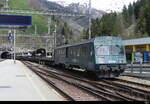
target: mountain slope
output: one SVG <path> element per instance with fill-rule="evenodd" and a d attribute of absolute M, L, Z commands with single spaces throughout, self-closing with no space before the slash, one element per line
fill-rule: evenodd
<path fill-rule="evenodd" d="M 88 14 L 88 7 L 85 5 L 81 5 L 78 3 L 73 3 L 67 6 L 65 6 L 65 7 L 54 2 L 52 2 L 45 0 L 36 0 L 37 3 L 37 1 L 42 5 L 44 5 L 42 6 L 46 8 L 44 9 L 53 9 L 58 11 L 59 12 L 72 13 L 87 14 Z M 73 22 L 77 22 L 75 23 L 77 24 L 84 28 L 87 28 L 88 22 L 88 18 L 86 17 L 82 18 L 76 17 L 78 18 L 70 18 Z M 106 13 L 103 11 L 94 9 L 93 7 L 91 11 L 92 18 L 100 18 Z"/>
<path fill-rule="evenodd" d="M 41 10 L 55 10 L 59 13 L 75 13 L 86 14 L 88 13 L 88 9 L 87 7 L 83 5 L 75 4 L 74 3 L 64 7 L 64 6 L 61 5 L 54 2 L 49 2 L 46 0 L 9 0 L 9 7 L 12 8 L 24 9 Z M 54 30 L 54 27 L 57 22 L 57 35 L 62 41 L 63 29 L 66 30 L 65 37 L 65 38 L 67 37 L 71 37 L 71 39 L 69 38 L 69 40 L 74 40 L 76 38 L 80 38 L 81 33 L 84 28 L 88 28 L 88 17 L 70 17 L 50 16 L 52 17 L 51 32 Z M 33 19 L 33 23 L 32 27 L 24 31 L 19 32 L 19 33 L 30 34 L 34 34 L 35 32 L 35 26 L 37 26 L 37 34 L 39 34 L 43 35 L 48 33 L 48 16 L 38 15 L 32 15 Z M 101 18 L 102 15 L 106 13 L 105 12 L 94 9 L 92 9 L 92 18 L 97 18 L 97 17 Z M 67 30 L 65 26 L 65 25 L 67 22 Z M 26 15 L 30 15 L 28 14 L 23 14 Z"/>
<path fill-rule="evenodd" d="M 57 12 L 64 13 L 73 13 L 84 14 L 88 14 L 88 10 L 89 10 L 87 6 L 85 5 L 81 5 L 78 3 L 73 3 L 67 6 L 63 6 L 54 2 L 52 2 L 45 0 L 33 0 L 37 2 L 38 1 L 42 6 L 45 10 L 56 10 Z M 87 15 L 86 17 L 62 17 L 62 21 L 60 22 L 66 22 L 69 26 L 72 31 L 73 31 L 73 35 L 72 36 L 73 38 L 80 37 L 81 33 L 83 30 L 84 29 L 86 28 L 87 30 L 89 22 Z M 101 18 L 105 13 L 104 11 L 93 9 L 95 8 L 92 8 L 91 13 L 93 19 L 97 18 Z"/>
<path fill-rule="evenodd" d="M 35 30 L 35 24 L 37 27 L 37 33 L 42 34 L 46 33 L 48 30 L 47 25 L 46 27 L 47 23 L 47 17 L 40 15 L 32 15 L 33 20 L 33 24 L 32 27 L 26 30 L 26 34 L 30 34 L 28 33 L 33 34 L 34 34 Z M 35 9 L 35 5 L 38 5 L 38 3 L 35 4 L 35 1 L 33 4 L 32 0 L 10 0 L 9 3 L 10 8 L 25 9 Z M 23 14 L 26 15 L 30 15 L 28 14 Z M 39 28 L 40 26 L 40 30 Z M 40 10 L 40 7 L 39 8 Z"/>

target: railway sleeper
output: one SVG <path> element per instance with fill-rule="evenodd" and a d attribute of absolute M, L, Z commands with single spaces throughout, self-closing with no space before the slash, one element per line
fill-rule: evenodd
<path fill-rule="evenodd" d="M 149 99 L 149 95 L 142 94 L 138 94 L 140 93 L 136 91 L 133 91 L 133 89 L 129 89 L 128 87 L 128 91 L 131 91 L 131 95 L 135 95 L 134 96 L 136 95 L 140 97 L 140 98 L 144 96 L 142 95 L 146 95 L 144 97 L 144 99 Z M 119 85 L 119 87 L 120 87 L 120 86 Z"/>
<path fill-rule="evenodd" d="M 100 94 L 95 91 L 93 93 L 93 89 L 88 88 L 84 86 L 83 88 L 83 86 L 78 84 L 72 83 L 63 79 L 62 78 L 55 75 L 56 74 L 50 74 L 52 75 L 49 74 L 48 76 L 55 78 L 59 80 L 65 81 L 64 82 L 77 87 L 87 92 L 88 93 L 94 94 L 93 95 L 101 98 L 107 101 L 114 101 L 112 99 L 108 98 L 107 98 L 104 96 Z"/>
<path fill-rule="evenodd" d="M 119 87 L 127 90 L 130 91 L 130 94 L 137 97 L 142 98 L 145 100 L 145 99 L 148 100 L 149 100 L 150 96 L 150 94 L 147 92 L 140 89 L 129 86 L 121 84 L 111 82 L 105 81 L 103 81 L 109 84 L 113 84 L 114 86 L 118 86 Z"/>
<path fill-rule="evenodd" d="M 104 90 L 103 88 L 100 92 L 100 90 L 95 90 L 90 88 L 83 85 L 80 85 L 76 83 L 72 83 L 70 82 L 68 83 L 68 80 L 67 82 L 66 81 L 66 80 L 63 79 L 64 82 L 65 80 L 66 83 L 70 84 L 75 86 L 78 87 L 83 88 L 81 89 L 86 88 L 87 91 L 87 89 L 93 92 L 94 90 L 95 93 L 99 92 L 97 93 L 102 94 L 103 92 L 103 96 L 107 95 L 108 96 L 111 98 L 112 97 L 116 99 L 117 101 L 118 99 L 122 101 L 122 100 L 125 101 L 125 100 L 130 101 L 122 97 L 115 94 L 116 95 L 112 94 L 112 92 L 107 93 L 109 92 L 107 92 L 101 91 Z M 107 89 L 106 91 L 108 91 Z M 43 74 L 44 74 L 44 73 L 43 72 Z"/>
<path fill-rule="evenodd" d="M 97 86 L 100 86 L 100 89 L 101 87 L 104 87 L 109 89 L 111 89 L 111 92 L 113 92 L 117 94 L 119 93 L 119 95 L 121 95 L 121 96 L 126 98 L 132 101 L 133 100 L 134 101 L 134 100 L 138 100 L 133 97 L 133 94 L 131 94 L 131 91 L 127 89 L 122 89 L 123 88 L 117 87 L 117 86 L 107 85 L 107 84 L 100 84 L 100 83 L 96 83 L 97 84 Z M 125 93 L 128 95 L 126 96 Z M 123 92 L 121 93 L 121 92 Z M 112 90 L 113 90 L 113 91 Z M 141 99 L 140 100 L 141 100 Z"/>

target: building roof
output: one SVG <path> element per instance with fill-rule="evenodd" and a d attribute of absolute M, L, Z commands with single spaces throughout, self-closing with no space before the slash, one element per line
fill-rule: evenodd
<path fill-rule="evenodd" d="M 150 44 L 150 37 L 146 38 L 142 38 L 136 39 L 124 40 L 123 42 L 125 46 L 135 45 L 139 45 Z"/>

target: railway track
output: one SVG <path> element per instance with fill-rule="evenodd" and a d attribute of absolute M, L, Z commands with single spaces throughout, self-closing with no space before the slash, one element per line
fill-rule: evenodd
<path fill-rule="evenodd" d="M 29 67 L 30 65 L 27 66 L 35 72 L 39 74 L 41 75 L 39 76 L 44 76 L 46 75 L 48 77 L 54 78 L 60 81 L 60 80 L 68 84 L 69 85 L 76 87 L 77 87 L 78 91 L 79 89 L 81 90 L 85 93 L 96 98 L 97 99 L 91 99 L 93 101 L 93 100 L 102 101 L 115 101 L 119 99 L 119 100 L 125 100 L 121 97 L 119 98 L 119 96 L 116 96 L 111 93 L 105 92 L 103 90 L 99 90 L 91 87 L 92 86 L 87 85 L 86 83 L 86 86 L 84 82 L 84 84 L 82 83 L 81 85 L 81 82 L 74 82 L 74 80 L 70 80 L 70 77 L 59 76 L 61 75 L 54 73 L 56 74 L 52 73 L 48 73 L 42 70 L 43 71 L 39 70 L 38 70 L 32 67 Z M 80 96 L 80 99 L 76 99 L 80 101 L 81 99 L 82 101 L 82 96 Z M 91 100 L 89 99 L 87 99 L 87 100 Z M 26 62 L 25 64 L 27 65 Z M 73 97 L 75 97 L 74 95 Z M 85 97 L 84 95 L 83 97 Z"/>
<path fill-rule="evenodd" d="M 45 76 L 45 75 L 49 77 L 57 79 L 69 84 L 70 85 L 74 86 L 80 89 L 85 90 L 83 91 L 94 96 L 97 98 L 101 98 L 97 100 L 112 101 L 141 101 L 150 100 L 150 96 L 148 88 L 150 87 L 142 84 L 133 83 L 129 81 L 122 80 L 116 79 L 115 81 L 111 81 L 105 80 L 104 79 L 99 81 L 91 81 L 83 79 L 80 78 L 75 76 L 60 73 L 50 70 L 46 70 L 48 69 L 41 67 L 43 68 L 36 68 L 38 67 L 28 62 L 24 63 L 35 72 L 41 75 L 41 76 Z M 143 90 L 143 86 L 147 88 Z"/>

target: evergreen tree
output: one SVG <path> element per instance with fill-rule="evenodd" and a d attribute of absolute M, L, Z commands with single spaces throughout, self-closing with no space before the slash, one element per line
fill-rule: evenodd
<path fill-rule="evenodd" d="M 136 30 L 137 32 L 143 34 L 143 36 L 146 36 L 144 34 L 148 34 L 150 37 L 150 27 L 149 29 L 150 23 L 150 1 L 148 0 L 142 0 L 144 1 L 139 2 L 141 1 L 137 2 L 142 4 L 138 4 L 143 6 L 139 7 L 140 12 L 138 13 L 139 15 L 138 16 L 138 20 Z"/>

